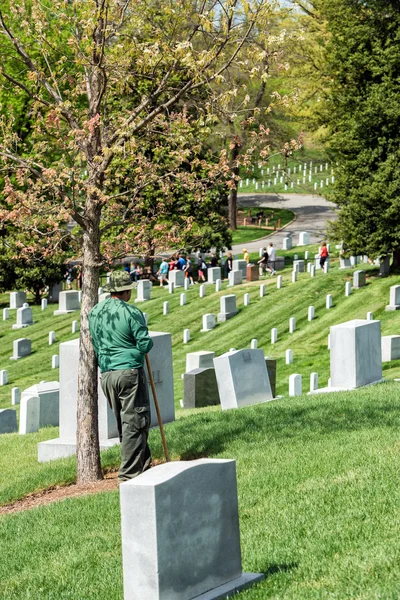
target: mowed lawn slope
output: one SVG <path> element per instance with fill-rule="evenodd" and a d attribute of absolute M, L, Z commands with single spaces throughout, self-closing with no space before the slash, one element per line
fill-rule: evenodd
<path fill-rule="evenodd" d="M 166 289 L 153 288 L 153 299 L 139 305 L 149 316 L 150 330 L 171 332 L 173 344 L 175 400 L 177 418 L 189 416 L 192 411 L 182 411 L 179 402 L 183 395 L 182 374 L 185 370 L 186 352 L 209 350 L 219 355 L 233 347 L 238 348 L 249 347 L 252 338 L 257 338 L 259 347 L 268 355 L 277 359 L 277 393 L 288 397 L 288 378 L 291 373 L 303 374 L 303 391 L 308 392 L 310 372 L 318 371 L 320 387 L 326 386 L 329 378 L 329 355 L 327 340 L 330 326 L 353 318 L 365 318 L 367 311 L 373 311 L 375 318 L 381 319 L 383 336 L 400 332 L 400 315 L 396 312 L 385 312 L 385 306 L 389 301 L 389 287 L 400 282 L 399 276 L 380 279 L 376 277 L 376 269 L 367 266 L 368 284 L 364 289 L 356 290 L 347 299 L 344 294 L 345 281 L 352 279 L 352 270 L 339 270 L 337 260 L 328 275 L 318 272 L 316 278 L 310 278 L 309 274 L 300 274 L 297 283 L 291 283 L 291 266 L 282 271 L 284 286 L 279 291 L 276 287 L 276 278 L 263 279 L 262 283 L 267 283 L 267 295 L 261 299 L 259 294 L 260 282 L 227 288 L 224 281 L 222 292 L 216 293 L 214 286 L 207 286 L 206 298 L 199 298 L 199 285 L 192 286 L 187 292 L 187 305 L 180 307 L 179 302 L 180 290 L 170 295 Z M 79 317 L 78 313 L 57 317 L 53 316 L 54 306 L 42 312 L 39 307 L 34 307 L 35 324 L 22 330 L 12 330 L 11 325 L 15 320 L 15 311 L 11 311 L 11 320 L 0 322 L 0 367 L 9 369 L 9 385 L 0 387 L 0 408 L 10 408 L 11 388 L 17 386 L 23 389 L 42 380 L 58 380 L 58 370 L 51 369 L 51 355 L 58 352 L 58 344 L 48 346 L 48 331 L 55 330 L 59 343 L 78 336 L 71 332 L 71 322 Z M 44 428 L 39 433 L 22 436 L 15 434 L 0 435 L 0 504 L 8 503 L 33 491 L 57 484 L 72 482 L 75 477 L 74 458 L 46 464 L 37 464 L 37 442 L 58 436 L 58 428 Z M 211 332 L 201 333 L 202 315 L 208 312 L 218 313 L 221 295 L 233 293 L 237 296 L 238 315 L 227 322 L 220 324 Z M 32 339 L 33 354 L 18 361 L 10 361 L 13 340 L 23 335 Z M 400 377 L 400 360 L 384 364 L 384 376 L 389 378 Z M 103 462 L 106 467 L 115 468 L 118 464 L 118 449 L 104 455 Z M 285 365 L 285 350 L 289 348 L 293 349 L 294 361 L 292 365 Z M 296 317 L 298 330 L 293 334 L 289 334 L 289 317 Z M 311 322 L 307 322 L 307 309 L 310 304 L 315 307 L 316 318 Z M 333 295 L 334 307 L 326 311 L 325 302 L 327 292 Z M 278 327 L 278 342 L 272 346 L 270 332 L 272 327 Z M 183 331 L 186 327 L 191 330 L 191 342 L 183 345 Z M 285 254 L 289 263 L 296 251 L 302 258 L 304 251 L 299 248 Z M 170 313 L 163 317 L 162 306 L 166 299 L 170 304 Z M 243 304 L 243 295 L 250 292 L 251 302 L 247 308 Z M 154 444 L 158 444 L 158 431 L 153 433 Z M 7 302 L 7 295 L 2 295 L 3 302 Z M 171 435 L 167 426 L 167 439 Z M 160 448 L 159 453 L 154 456 L 162 456 Z M 220 411 L 218 407 L 210 410 Z"/>
<path fill-rule="evenodd" d="M 237 467 L 243 570 L 265 573 L 265 582 L 236 596 L 240 600 L 264 600 L 268 598 L 293 600 L 398 598 L 400 579 L 400 539 L 398 533 L 400 517 L 400 410 L 399 383 L 386 383 L 353 392 L 283 399 L 234 411 L 203 410 L 167 426 L 172 457 L 184 460 L 204 456 L 236 459 Z M 0 598 L 7 600 L 22 600 L 34 598 L 114 600 L 123 598 L 119 502 L 118 492 L 111 492 L 69 500 L 0 518 L 0 535 L 2 554 L 0 565 Z M 156 453 L 161 454 L 155 430 L 150 437 Z"/>

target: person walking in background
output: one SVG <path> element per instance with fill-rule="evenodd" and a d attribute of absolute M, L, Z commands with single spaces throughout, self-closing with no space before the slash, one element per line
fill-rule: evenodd
<path fill-rule="evenodd" d="M 327 246 L 325 241 L 324 240 L 321 244 L 321 247 L 319 248 L 319 252 L 320 264 L 322 270 L 326 261 L 329 256 Z"/>
<path fill-rule="evenodd" d="M 214 253 L 210 253 L 210 267 L 215 268 L 213 267 L 218 267 L 218 260 Z"/>
<path fill-rule="evenodd" d="M 184 266 L 185 278 L 188 278 L 191 284 L 193 285 L 194 283 L 193 278 L 192 267 L 192 263 L 190 257 L 186 257 L 186 265 Z"/>
<path fill-rule="evenodd" d="M 261 258 L 257 263 L 258 264 L 260 264 L 265 271 L 269 269 L 268 268 L 269 255 L 266 247 L 264 247 L 263 250 L 263 254 Z"/>
<path fill-rule="evenodd" d="M 121 462 L 118 478 L 119 483 L 131 479 L 139 475 L 151 467 L 151 453 L 147 442 L 151 419 L 148 386 L 144 369 L 145 356 L 153 346 L 153 342 L 149 335 L 143 314 L 137 307 L 128 304 L 131 297 L 131 291 L 135 284 L 131 282 L 129 274 L 123 271 L 116 271 L 110 277 L 109 283 L 104 286 L 104 290 L 110 292 L 111 297 L 97 304 L 89 314 L 89 327 L 94 350 L 96 354 L 101 374 L 101 387 L 116 417 L 121 447 Z"/>
<path fill-rule="evenodd" d="M 246 262 L 248 265 L 250 262 L 250 255 L 245 247 L 244 249 L 243 247 L 243 259 L 247 261 Z"/>
<path fill-rule="evenodd" d="M 177 262 L 176 267 L 179 271 L 180 270 L 184 271 L 186 266 L 186 259 L 184 255 L 185 254 L 180 253 Z"/>
<path fill-rule="evenodd" d="M 274 247 L 273 248 L 273 243 L 271 242 L 268 247 L 267 251 L 268 255 L 268 261 L 266 269 L 270 271 L 270 275 L 272 276 L 276 274 L 275 266 L 276 258 L 276 251 Z"/>
<path fill-rule="evenodd" d="M 163 287 L 163 282 L 165 282 L 168 286 L 168 279 L 169 265 L 165 258 L 162 258 L 162 261 L 156 275 L 157 275 L 160 282 L 160 287 Z"/>
<path fill-rule="evenodd" d="M 202 254 L 199 254 L 197 259 L 198 275 L 198 281 L 206 281 L 205 277 L 205 273 L 207 269 L 207 266 L 204 261 L 201 255 Z"/>
<path fill-rule="evenodd" d="M 233 269 L 233 259 L 232 252 L 228 252 L 227 255 L 225 266 L 226 270 L 226 274 L 228 278 L 229 274 Z"/>

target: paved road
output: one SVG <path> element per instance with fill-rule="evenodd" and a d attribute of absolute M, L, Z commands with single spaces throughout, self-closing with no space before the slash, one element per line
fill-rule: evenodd
<path fill-rule="evenodd" d="M 296 220 L 281 231 L 269 236 L 262 240 L 246 243 L 246 247 L 249 251 L 254 252 L 271 241 L 276 245 L 277 249 L 282 249 L 282 240 L 287 234 L 287 232 L 292 232 L 294 245 L 298 243 L 298 234 L 302 231 L 306 231 L 310 233 L 310 239 L 311 243 L 316 243 L 320 242 L 324 235 L 326 228 L 326 221 L 335 219 L 334 205 L 318 195 L 289 194 L 255 194 L 251 195 L 245 194 L 238 194 L 238 203 L 240 207 L 252 206 L 284 208 L 293 211 L 296 215 Z M 233 252 L 239 254 L 242 252 L 243 244 L 233 246 Z"/>

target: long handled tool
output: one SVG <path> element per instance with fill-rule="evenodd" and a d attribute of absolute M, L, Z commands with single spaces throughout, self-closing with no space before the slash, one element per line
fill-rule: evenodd
<path fill-rule="evenodd" d="M 147 353 L 145 356 L 148 373 L 151 387 L 155 406 L 159 425 L 165 456 L 167 462 L 169 462 L 169 456 L 163 425 L 156 392 L 153 376 L 149 358 Z"/>

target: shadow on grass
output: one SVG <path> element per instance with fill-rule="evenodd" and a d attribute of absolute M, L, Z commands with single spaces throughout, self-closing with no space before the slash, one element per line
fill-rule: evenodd
<path fill-rule="evenodd" d="M 270 577 L 278 573 L 284 573 L 297 569 L 299 565 L 299 563 L 284 563 L 282 564 L 272 564 L 267 568 L 262 570 L 266 578 Z"/>
<path fill-rule="evenodd" d="M 298 439 L 310 440 L 343 432 L 351 432 L 381 428 L 398 430 L 400 426 L 400 398 L 394 400 L 382 393 L 382 384 L 379 396 L 375 399 L 373 385 L 368 392 L 358 391 L 344 395 L 336 394 L 329 397 L 321 396 L 267 403 L 238 410 L 197 415 L 177 421 L 167 427 L 167 439 L 172 453 L 179 456 L 181 460 L 192 460 L 203 457 L 219 455 L 236 444 L 260 445 L 281 440 Z M 155 454 L 162 454 L 160 445 Z"/>

